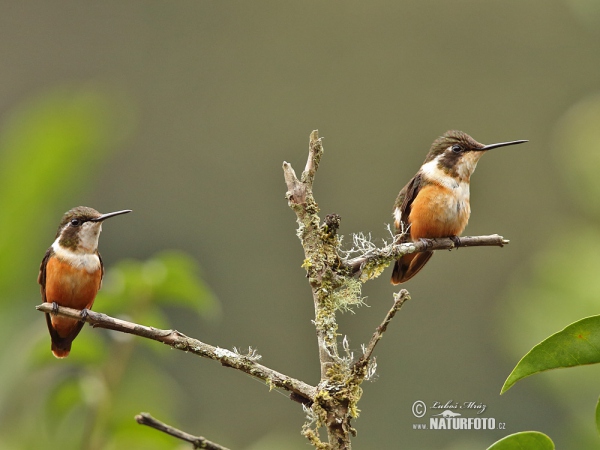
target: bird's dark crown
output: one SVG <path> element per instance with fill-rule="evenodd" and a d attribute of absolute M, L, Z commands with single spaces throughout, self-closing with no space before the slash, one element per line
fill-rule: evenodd
<path fill-rule="evenodd" d="M 78 219 L 82 223 L 101 216 L 101 213 L 94 209 L 89 207 L 82 206 L 78 206 L 66 212 L 63 216 L 58 228 L 57 234 L 57 238 L 60 234 L 62 229 L 74 219 Z"/>
<path fill-rule="evenodd" d="M 454 166 L 461 156 L 470 151 L 477 151 L 482 150 L 485 146 L 477 141 L 467 134 L 461 131 L 451 130 L 445 133 L 434 141 L 429 151 L 425 160 L 425 163 L 432 161 L 438 156 L 444 154 L 441 162 L 447 167 L 451 167 Z M 456 151 L 446 152 L 449 148 L 457 145 Z"/>

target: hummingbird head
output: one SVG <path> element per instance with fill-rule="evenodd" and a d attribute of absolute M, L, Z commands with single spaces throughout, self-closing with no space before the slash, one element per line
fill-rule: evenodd
<path fill-rule="evenodd" d="M 527 140 L 519 140 L 486 145 L 480 143 L 467 134 L 461 131 L 451 130 L 446 133 L 434 141 L 427 156 L 424 164 L 430 163 L 434 160 L 438 169 L 443 171 L 448 175 L 468 182 L 476 167 L 478 161 L 485 151 L 500 147 L 528 142 Z"/>
<path fill-rule="evenodd" d="M 119 215 L 131 212 L 131 210 L 124 210 L 106 214 L 102 214 L 92 208 L 80 206 L 72 209 L 65 213 L 59 226 L 56 238 L 60 246 L 69 249 L 74 252 L 85 253 L 94 253 L 97 249 L 99 236 L 102 229 L 102 223 L 105 219 Z"/>

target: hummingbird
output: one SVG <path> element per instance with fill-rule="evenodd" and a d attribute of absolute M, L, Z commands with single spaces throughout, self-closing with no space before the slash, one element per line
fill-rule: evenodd
<path fill-rule="evenodd" d="M 98 251 L 98 243 L 103 221 L 111 217 L 131 212 L 131 210 L 124 210 L 106 214 L 102 214 L 92 208 L 80 206 L 72 209 L 65 213 L 59 225 L 55 240 L 46 253 L 41 263 L 38 279 L 41 289 L 42 302 L 52 303 L 55 310 L 60 306 L 82 310 L 83 316 L 92 306 L 97 293 L 101 287 L 104 270 L 102 259 Z M 46 319 L 51 339 L 51 351 L 56 358 L 64 358 L 69 355 L 72 342 L 82 329 L 85 322 L 46 313 Z"/>
<path fill-rule="evenodd" d="M 423 164 L 417 173 L 401 190 L 395 202 L 393 212 L 396 234 L 400 236 L 399 243 L 413 242 L 423 238 L 435 238 L 450 237 L 459 245 L 459 237 L 467 225 L 470 215 L 470 178 L 484 152 L 496 148 L 529 142 L 525 140 L 519 140 L 486 145 L 480 143 L 464 132 L 451 130 L 434 141 Z M 428 251 L 404 255 L 396 261 L 391 280 L 394 285 L 406 282 L 418 273 L 430 259 L 434 252 Z"/>

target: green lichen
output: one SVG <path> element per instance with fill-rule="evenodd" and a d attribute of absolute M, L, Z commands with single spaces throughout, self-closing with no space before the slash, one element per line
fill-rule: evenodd
<path fill-rule="evenodd" d="M 325 405 L 332 399 L 328 392 L 324 390 L 320 390 L 316 395 L 313 403 L 307 417 L 307 421 L 303 426 L 302 433 L 315 448 L 327 450 L 331 449 L 330 445 L 321 441 L 318 430 L 326 424 L 328 412 L 322 405 Z"/>
<path fill-rule="evenodd" d="M 302 268 L 307 269 L 311 268 L 312 267 L 312 263 L 311 263 L 310 259 L 304 259 L 303 264 L 301 266 Z"/>
<path fill-rule="evenodd" d="M 356 377 L 356 375 L 348 364 L 340 362 L 332 365 L 327 373 L 329 382 L 336 387 L 332 390 L 336 394 L 327 394 L 329 398 L 334 400 L 339 404 L 344 404 L 348 411 L 350 418 L 358 418 L 360 411 L 357 406 L 358 402 L 362 396 L 362 389 L 360 385 L 365 377 Z M 324 394 L 321 398 L 325 398 Z"/>
<path fill-rule="evenodd" d="M 276 387 L 271 378 L 267 378 L 265 381 L 266 385 L 269 387 L 269 391 L 271 391 Z"/>
<path fill-rule="evenodd" d="M 303 427 L 302 433 L 312 446 L 319 450 L 329 450 L 331 449 L 330 445 L 321 441 L 318 432 L 316 428 L 313 428 L 309 425 L 305 424 Z"/>
<path fill-rule="evenodd" d="M 375 259 L 372 260 L 363 267 L 362 272 L 360 276 L 360 281 L 364 283 L 369 280 L 379 277 L 388 266 L 389 266 L 390 262 L 385 260 L 379 261 Z"/>
<path fill-rule="evenodd" d="M 345 312 L 351 310 L 351 307 L 364 304 L 364 299 L 362 296 L 362 281 L 352 278 L 345 278 L 345 283 L 333 292 L 331 298 L 334 308 Z"/>

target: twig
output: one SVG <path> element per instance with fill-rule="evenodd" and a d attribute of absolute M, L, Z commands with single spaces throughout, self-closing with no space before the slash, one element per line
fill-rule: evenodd
<path fill-rule="evenodd" d="M 174 437 L 192 443 L 195 449 L 220 450 L 229 450 L 229 449 L 206 439 L 200 436 L 195 436 L 168 425 L 154 418 L 149 413 L 141 413 L 135 417 L 136 421 L 141 425 L 145 425 L 170 435 Z"/>
<path fill-rule="evenodd" d="M 496 234 L 487 236 L 459 237 L 460 244 L 458 247 L 455 241 L 449 238 L 424 239 L 414 242 L 399 244 L 391 244 L 379 249 L 371 250 L 367 255 L 361 256 L 346 261 L 342 264 L 349 269 L 351 274 L 355 276 L 360 276 L 364 268 L 370 265 L 388 265 L 403 255 L 409 253 L 437 250 L 449 250 L 461 247 L 492 246 L 502 247 L 509 244 L 509 240 L 504 239 L 502 236 Z"/>
<path fill-rule="evenodd" d="M 377 344 L 382 337 L 388 326 L 398 310 L 403 306 L 404 302 L 410 299 L 410 295 L 408 291 L 403 289 L 398 293 L 394 295 L 394 303 L 392 307 L 386 315 L 383 321 L 376 329 L 369 343 L 365 349 L 362 356 L 356 361 L 353 368 L 353 372 L 364 378 L 365 371 L 364 370 L 368 365 L 374 350 Z"/>
<path fill-rule="evenodd" d="M 290 377 L 257 363 L 247 356 L 240 355 L 226 349 L 215 347 L 185 335 L 175 330 L 164 330 L 137 324 L 112 317 L 105 314 L 88 310 L 84 318 L 79 310 L 59 306 L 56 314 L 62 316 L 84 321 L 89 323 L 94 327 L 104 328 L 131 334 L 161 342 L 176 349 L 192 353 L 205 358 L 219 361 L 222 365 L 242 371 L 255 378 L 265 381 L 269 387 L 277 387 L 290 392 L 293 400 L 308 404 L 312 403 L 316 394 L 316 388 L 296 379 Z M 53 303 L 44 303 L 35 307 L 37 310 L 47 313 L 53 313 Z"/>

